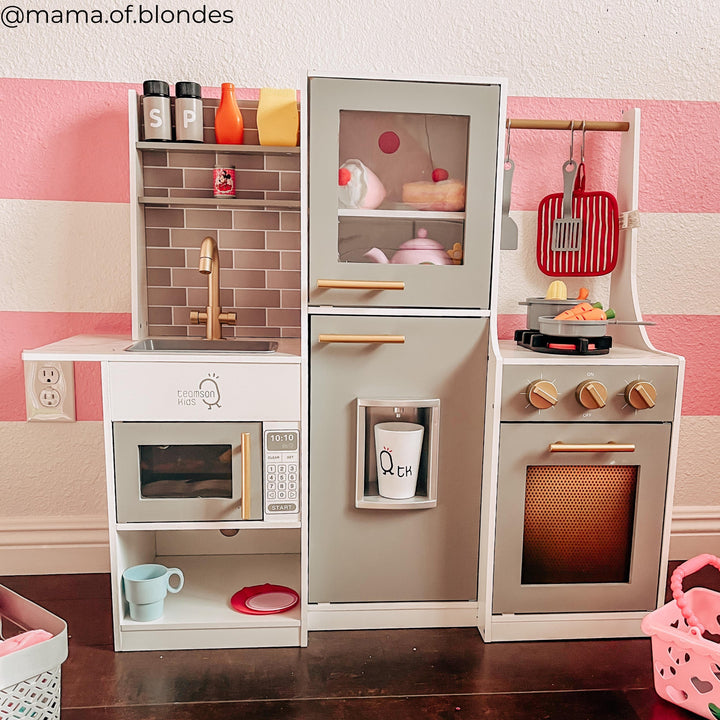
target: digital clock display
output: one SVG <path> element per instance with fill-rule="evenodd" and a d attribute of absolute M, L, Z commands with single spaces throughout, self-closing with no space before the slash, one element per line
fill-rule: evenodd
<path fill-rule="evenodd" d="M 287 431 L 285 432 L 268 432 L 266 435 L 266 449 L 269 451 L 294 451 L 298 449 L 298 431 Z"/>

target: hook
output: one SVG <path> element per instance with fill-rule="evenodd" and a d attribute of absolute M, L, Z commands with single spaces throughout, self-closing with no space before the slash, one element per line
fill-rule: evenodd
<path fill-rule="evenodd" d="M 585 144 L 586 136 L 586 121 L 582 119 L 582 124 L 581 128 L 582 132 L 581 155 L 581 163 L 584 163 Z"/>
<path fill-rule="evenodd" d="M 570 127 L 571 134 L 570 151 L 570 155 L 569 160 L 573 162 L 574 148 L 574 143 L 575 121 L 571 121 L 571 129 Z"/>
<path fill-rule="evenodd" d="M 505 161 L 506 165 L 510 160 L 510 139 L 511 123 L 511 119 L 508 119 L 507 122 L 506 145 Z"/>

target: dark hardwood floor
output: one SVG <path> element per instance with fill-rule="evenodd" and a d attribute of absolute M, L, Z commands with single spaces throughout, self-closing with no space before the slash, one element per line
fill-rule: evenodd
<path fill-rule="evenodd" d="M 109 576 L 102 574 L 0 577 L 0 583 L 65 619 L 69 629 L 69 655 L 62 667 L 62 720 L 192 720 L 355 719 L 466 719 L 678 720 L 698 717 L 661 700 L 653 690 L 650 639 L 501 643 L 485 644 L 473 628 L 312 632 L 307 648 L 243 649 L 114 653 L 112 643 Z M 706 578 L 698 573 L 699 585 Z"/>

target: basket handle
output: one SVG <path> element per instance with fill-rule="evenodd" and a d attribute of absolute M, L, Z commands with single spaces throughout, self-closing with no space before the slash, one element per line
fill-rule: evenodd
<path fill-rule="evenodd" d="M 698 636 L 702 636 L 705 631 L 705 628 L 690 608 L 682 587 L 683 580 L 687 576 L 693 574 L 708 565 L 711 565 L 720 571 L 720 558 L 707 553 L 702 554 L 690 559 L 676 568 L 671 577 L 670 583 L 670 587 L 673 597 L 690 627 L 691 632 Z"/>

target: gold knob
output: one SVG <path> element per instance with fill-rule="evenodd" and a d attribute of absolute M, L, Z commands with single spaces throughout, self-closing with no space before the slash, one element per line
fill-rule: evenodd
<path fill-rule="evenodd" d="M 538 409 L 546 409 L 556 405 L 558 398 L 558 392 L 556 387 L 552 382 L 545 380 L 535 380 L 529 384 L 526 390 L 526 395 L 528 400 L 532 406 Z"/>
<path fill-rule="evenodd" d="M 605 407 L 607 400 L 608 392 L 607 388 L 603 383 L 593 380 L 588 380 L 581 383 L 576 389 L 576 399 L 584 408 L 591 409 L 597 409 Z"/>
<path fill-rule="evenodd" d="M 638 380 L 627 385 L 625 389 L 625 399 L 632 407 L 638 410 L 647 409 L 651 408 L 655 406 L 657 393 L 656 389 L 650 381 Z"/>
<path fill-rule="evenodd" d="M 191 311 L 190 314 L 190 324 L 198 324 L 207 322 L 207 312 Z"/>

